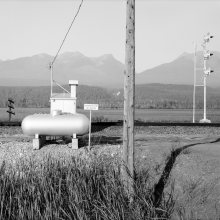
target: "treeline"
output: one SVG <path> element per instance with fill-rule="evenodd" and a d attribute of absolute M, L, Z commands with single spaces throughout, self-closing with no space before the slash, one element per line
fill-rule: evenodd
<path fill-rule="evenodd" d="M 150 84 L 148 85 L 138 85 L 136 88 L 136 107 L 143 108 L 157 108 L 178 109 L 193 109 L 193 85 L 184 85 L 162 84 Z M 206 103 L 208 109 L 220 108 L 220 88 L 215 88 L 207 87 L 207 99 Z M 204 109 L 204 87 L 196 87 L 196 95 L 195 99 L 196 103 L 196 108 L 200 109 Z"/>
<path fill-rule="evenodd" d="M 155 84 L 136 85 L 135 90 L 135 102 L 136 108 L 145 109 L 153 108 L 160 109 L 193 109 L 193 85 L 181 85 L 167 84 L 163 84 L 153 83 Z M 220 108 L 220 88 L 215 88 L 207 87 L 207 101 L 206 99 L 207 108 L 212 109 L 216 109 Z M 196 108 L 200 109 L 204 109 L 204 91 L 203 87 L 196 87 L 196 95 L 195 102 Z M 113 107 L 117 107 L 120 102 L 120 107 L 123 107 L 123 90 L 117 91 L 116 89 L 111 91 L 115 94 L 116 100 L 112 106 Z"/>
<path fill-rule="evenodd" d="M 49 86 L 42 86 L 38 87 L 0 87 L 0 107 L 3 108 L 8 106 L 8 98 L 12 98 L 14 101 L 17 108 L 21 107 L 22 108 L 45 108 L 50 107 L 50 101 L 49 103 L 50 98 L 51 90 Z M 96 104 L 100 104 L 100 107 L 109 107 L 109 104 L 114 97 L 111 94 L 108 90 L 100 87 L 96 87 L 83 85 L 79 85 L 77 88 L 77 108 L 83 108 L 83 104 L 90 104 L 94 103 Z M 65 91 L 57 86 L 53 86 L 53 93 L 62 93 Z M 63 86 L 66 90 L 70 91 L 70 86 L 68 85 Z"/>
<path fill-rule="evenodd" d="M 162 109 L 193 109 L 193 86 L 189 85 L 177 85 L 155 84 L 147 84 L 145 85 L 136 85 L 135 90 L 135 102 L 136 108 L 145 109 L 153 108 Z M 50 86 L 42 86 L 40 87 L 0 87 L 0 107 L 4 108 L 8 106 L 7 98 L 12 98 L 15 102 L 15 108 L 46 108 L 50 107 Z M 123 89 L 119 90 L 110 90 L 100 87 L 81 85 L 77 86 L 77 108 L 83 108 L 83 104 L 99 104 L 99 108 L 123 108 L 124 100 Z M 220 89 L 207 87 L 207 108 L 212 109 L 216 109 L 220 108 Z M 196 108 L 201 109 L 204 107 L 203 87 L 196 87 Z M 64 93 L 59 87 L 54 87 L 53 92 L 56 93 Z M 70 90 L 69 84 L 63 87 L 68 90 Z"/>

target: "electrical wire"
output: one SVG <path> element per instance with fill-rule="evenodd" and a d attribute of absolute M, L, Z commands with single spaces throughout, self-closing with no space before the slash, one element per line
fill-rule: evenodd
<path fill-rule="evenodd" d="M 56 55 L 51 63 L 52 66 L 55 61 L 60 51 L 67 36 L 76 18 L 80 10 L 81 6 L 83 2 L 83 0 L 82 0 L 80 5 L 79 6 L 78 10 L 69 28 L 65 36 L 59 49 Z"/>

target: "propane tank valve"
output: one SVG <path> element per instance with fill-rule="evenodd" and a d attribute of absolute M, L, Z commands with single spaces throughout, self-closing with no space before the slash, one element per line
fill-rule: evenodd
<path fill-rule="evenodd" d="M 53 110 L 51 113 L 52 117 L 53 116 L 61 115 L 62 111 L 60 110 Z"/>

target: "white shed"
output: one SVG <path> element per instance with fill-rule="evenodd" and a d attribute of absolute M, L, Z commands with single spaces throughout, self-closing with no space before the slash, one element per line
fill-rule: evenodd
<path fill-rule="evenodd" d="M 69 80 L 69 84 L 71 88 L 71 93 L 53 93 L 50 99 L 51 106 L 50 109 L 51 113 L 54 110 L 61 110 L 63 114 L 64 113 L 70 113 L 75 114 L 76 112 L 76 98 L 77 100 L 76 93 L 76 86 L 78 86 L 78 80 Z"/>

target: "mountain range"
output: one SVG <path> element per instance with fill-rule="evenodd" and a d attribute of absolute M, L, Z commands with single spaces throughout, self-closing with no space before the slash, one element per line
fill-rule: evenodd
<path fill-rule="evenodd" d="M 115 59 L 111 54 L 107 54 L 102 56 L 93 58 L 87 57 L 82 54 L 78 52 L 66 52 L 59 55 L 54 63 L 53 68 L 53 79 L 60 84 L 67 84 L 69 80 L 79 80 L 79 84 L 94 85 L 99 85 L 106 86 L 110 84 L 117 84 L 123 81 L 123 77 L 124 65 L 120 62 Z M 51 74 L 48 68 L 49 63 L 53 60 L 53 57 L 47 54 L 43 53 L 30 57 L 26 57 L 20 58 L 13 60 L 9 60 L 0 62 L 0 86 L 39 86 L 50 85 L 50 80 Z"/>
<path fill-rule="evenodd" d="M 81 85 L 99 86 L 113 88 L 122 88 L 124 81 L 124 71 L 125 67 L 123 63 L 114 58 L 112 54 L 107 54 L 97 57 L 88 57 L 79 52 L 65 52 L 65 53 L 58 55 L 53 67 L 53 79 L 60 84 L 67 84 L 69 80 L 78 80 Z M 53 57 L 47 54 L 43 53 L 29 57 L 24 57 L 12 60 L 0 61 L 0 86 L 41 86 L 50 85 L 50 70 L 47 68 L 49 63 L 53 60 Z M 173 61 L 155 67 L 144 71 L 136 75 L 136 84 L 162 83 L 163 84 L 185 84 L 192 85 L 194 78 L 194 54 L 183 53 Z M 214 71 L 207 79 L 207 85 L 212 86 L 220 86 L 220 53 L 216 51 L 212 51 L 213 55 L 207 62 L 207 67 L 211 67 Z M 200 50 L 197 54 L 197 68 L 203 68 L 203 54 Z M 202 84 L 202 78 L 204 74 L 202 70 L 197 70 L 197 84 Z"/>
<path fill-rule="evenodd" d="M 194 54 L 189 54 L 185 52 L 171 62 L 163 64 L 151 69 L 144 71 L 137 75 L 136 80 L 136 84 L 156 83 L 169 84 L 184 84 L 193 85 L 194 81 Z M 207 85 L 212 86 L 220 86 L 220 53 L 216 51 L 211 51 L 214 55 L 209 58 L 206 63 L 206 68 L 210 68 L 215 71 L 207 78 Z M 203 84 L 204 68 L 204 62 L 203 53 L 204 52 L 200 51 L 196 53 L 196 69 L 197 67 L 196 76 L 196 84 L 199 85 Z"/>

